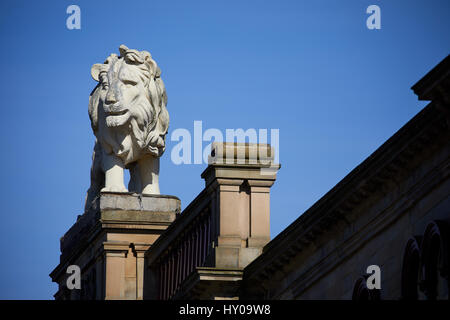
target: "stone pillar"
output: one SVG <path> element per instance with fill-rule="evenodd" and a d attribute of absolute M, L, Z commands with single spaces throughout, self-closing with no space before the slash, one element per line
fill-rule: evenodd
<path fill-rule="evenodd" d="M 150 247 L 150 245 L 146 244 L 135 243 L 133 249 L 134 254 L 136 258 L 136 300 L 143 300 L 144 280 L 144 275 L 145 253 Z"/>
<path fill-rule="evenodd" d="M 213 208 L 216 224 L 217 240 L 215 246 L 215 268 L 243 268 L 256 258 L 262 251 L 263 246 L 270 241 L 270 189 L 276 179 L 276 173 L 280 166 L 273 163 L 273 148 L 266 144 L 214 143 L 212 147 L 212 155 L 209 160 L 209 165 L 202 175 L 205 180 L 206 186 L 214 196 L 217 204 Z"/>
<path fill-rule="evenodd" d="M 103 243 L 104 248 L 105 270 L 105 300 L 118 299 L 125 299 L 126 297 L 125 290 L 126 292 L 126 261 L 130 243 L 126 241 L 112 241 Z"/>
<path fill-rule="evenodd" d="M 270 189 L 274 182 L 273 180 L 248 180 L 248 182 L 250 193 L 250 227 L 249 225 L 250 232 L 248 242 L 248 247 L 262 247 L 270 241 Z"/>
<path fill-rule="evenodd" d="M 115 193 L 107 192 L 100 195 L 86 213 L 78 217 L 77 221 L 66 233 L 61 239 L 61 250 L 60 263 L 50 275 L 53 281 L 59 284 L 59 290 L 55 295 L 55 299 L 114 299 L 141 300 L 143 295 L 144 254 L 156 240 L 163 231 L 173 222 L 180 211 L 180 200 L 174 196 L 154 195 L 141 195 L 129 193 Z M 81 270 L 81 289 L 68 290 L 66 283 L 67 275 L 66 270 L 69 265 L 78 265 Z"/>

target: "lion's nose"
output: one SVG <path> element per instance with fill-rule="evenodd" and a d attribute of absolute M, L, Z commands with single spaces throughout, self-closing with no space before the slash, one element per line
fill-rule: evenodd
<path fill-rule="evenodd" d="M 108 104 L 113 104 L 117 102 L 117 100 L 113 91 L 114 90 L 109 90 L 107 93 L 105 101 Z"/>

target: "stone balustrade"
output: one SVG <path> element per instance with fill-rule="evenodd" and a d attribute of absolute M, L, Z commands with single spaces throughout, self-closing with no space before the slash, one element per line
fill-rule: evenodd
<path fill-rule="evenodd" d="M 145 282 L 144 299 L 195 298 L 221 298 L 232 298 L 236 296 L 237 284 L 241 278 L 242 270 L 262 252 L 262 247 L 270 241 L 270 189 L 274 182 L 279 165 L 273 163 L 273 148 L 265 144 L 213 143 L 208 166 L 201 176 L 205 181 L 205 189 L 193 200 L 145 254 Z M 220 296 L 214 296 L 214 290 L 208 290 L 209 297 L 202 297 L 204 285 L 221 287 Z M 229 289 L 224 291 L 225 286 Z"/>

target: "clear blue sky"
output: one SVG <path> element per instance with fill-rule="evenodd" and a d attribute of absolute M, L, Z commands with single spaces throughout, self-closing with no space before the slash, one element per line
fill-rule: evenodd
<path fill-rule="evenodd" d="M 168 104 L 171 120 L 166 153 L 161 160 L 161 192 L 180 197 L 183 208 L 202 190 L 204 184 L 200 176 L 206 165 L 174 165 L 170 160 L 170 149 L 177 143 L 170 141 L 170 133 L 177 128 L 193 129 L 193 120 L 202 120 L 204 129 L 217 128 L 224 132 L 228 128 L 280 129 L 280 157 L 282 168 L 272 189 L 271 206 L 271 232 L 274 237 L 337 183 L 420 110 L 424 105 L 409 88 L 450 52 L 450 4 L 449 0 L 391 1 L 368 0 L 224 1 L 30 1 L 4 0 L 0 2 L 1 126 L 2 146 L 1 150 L 0 299 L 51 299 L 57 288 L 48 275 L 59 262 L 59 239 L 82 212 L 85 194 L 89 184 L 89 171 L 94 140 L 87 112 L 89 95 L 95 84 L 90 75 L 91 64 L 100 63 L 122 43 L 131 48 L 150 51 L 162 69 L 169 100 Z M 381 7 L 381 30 L 367 30 L 365 9 L 373 3 Z M 66 25 L 66 9 L 72 3 L 81 7 L 81 30 L 67 30 Z"/>

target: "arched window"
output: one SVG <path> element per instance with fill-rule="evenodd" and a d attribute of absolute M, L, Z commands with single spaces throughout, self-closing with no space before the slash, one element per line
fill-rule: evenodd
<path fill-rule="evenodd" d="M 354 286 L 352 297 L 352 300 L 359 301 L 381 300 L 380 299 L 380 290 L 376 289 L 368 289 L 367 286 L 367 280 L 368 276 L 362 276 L 364 277 L 359 277 Z"/>
<path fill-rule="evenodd" d="M 449 289 L 448 286 L 449 260 L 448 225 L 445 221 L 433 221 L 427 225 L 424 233 L 421 251 L 420 280 L 420 288 L 425 294 L 428 300 L 433 300 L 444 297 L 448 298 Z"/>
<path fill-rule="evenodd" d="M 409 239 L 404 250 L 402 270 L 401 283 L 401 291 L 402 299 L 411 300 L 418 300 L 418 285 L 420 262 L 420 249 L 421 237 L 414 237 Z"/>

